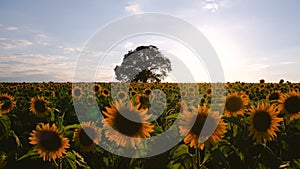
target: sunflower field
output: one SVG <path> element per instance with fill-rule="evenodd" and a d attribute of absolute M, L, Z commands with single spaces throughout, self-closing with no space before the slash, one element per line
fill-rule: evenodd
<path fill-rule="evenodd" d="M 273 83 L 266 83 L 262 81 L 258 83 L 243 83 L 239 82 L 222 84 L 198 83 L 132 83 L 125 85 L 121 83 L 81 83 L 77 85 L 73 83 L 0 83 L 0 169 L 39 168 L 50 169 L 54 168 L 65 169 L 88 168 L 94 169 L 107 168 L 140 168 L 147 169 L 157 168 L 194 169 L 217 168 L 235 169 L 300 168 L 300 84 L 287 82 Z M 142 139 L 158 136 L 172 127 L 179 118 L 175 133 L 183 138 L 169 150 L 156 156 L 141 158 L 130 158 L 118 155 L 99 146 L 105 139 L 106 146 L 116 150 L 120 148 L 134 149 L 142 143 Z M 143 121 L 139 123 L 126 118 L 119 112 L 127 112 L 130 116 Z M 214 129 L 210 132 L 205 129 L 207 125 Z M 128 87 L 128 90 L 124 90 L 124 86 Z M 161 110 L 161 114 L 154 111 Z"/>

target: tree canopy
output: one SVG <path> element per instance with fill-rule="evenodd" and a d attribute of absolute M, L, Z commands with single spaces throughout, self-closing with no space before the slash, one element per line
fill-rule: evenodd
<path fill-rule="evenodd" d="M 163 56 L 163 55 L 156 46 L 150 45 L 148 46 L 140 46 L 133 50 L 128 51 L 124 56 L 123 60 L 120 66 L 117 65 L 114 69 L 117 80 L 125 82 L 159 82 L 164 79 L 167 75 L 167 73 L 171 71 L 171 63 L 169 59 Z"/>

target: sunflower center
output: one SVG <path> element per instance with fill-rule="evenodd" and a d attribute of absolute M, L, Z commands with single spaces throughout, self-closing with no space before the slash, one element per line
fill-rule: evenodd
<path fill-rule="evenodd" d="M 211 88 L 210 90 L 209 88 L 207 91 L 207 95 L 208 93 L 210 95 L 212 92 Z"/>
<path fill-rule="evenodd" d="M 75 89 L 74 91 L 74 95 L 77 97 L 79 97 L 81 94 L 81 90 L 79 89 Z"/>
<path fill-rule="evenodd" d="M 94 91 L 97 93 L 99 90 L 100 89 L 99 86 L 95 85 L 94 87 Z"/>
<path fill-rule="evenodd" d="M 197 115 L 197 116 L 194 124 L 190 131 L 191 133 L 196 135 L 199 136 L 200 136 L 201 131 L 203 136 L 207 136 L 211 134 L 211 131 L 207 130 L 202 132 L 202 130 L 205 124 L 208 125 L 206 128 L 211 129 L 211 128 L 215 128 L 216 122 L 211 118 L 206 115 L 207 114 L 202 113 L 200 114 Z"/>
<path fill-rule="evenodd" d="M 298 114 L 296 113 L 300 112 L 300 98 L 296 96 L 292 96 L 288 98 L 287 98 L 285 102 L 284 103 L 284 108 L 289 112 L 287 113 L 294 114 Z"/>
<path fill-rule="evenodd" d="M 269 113 L 264 111 L 259 111 L 255 113 L 253 120 L 253 124 L 255 129 L 260 132 L 264 132 L 268 129 L 270 128 L 271 124 L 271 117 Z"/>
<path fill-rule="evenodd" d="M 235 112 L 241 109 L 243 105 L 243 102 L 241 98 L 237 97 L 230 97 L 228 98 L 227 99 L 225 105 L 225 109 L 231 112 Z"/>
<path fill-rule="evenodd" d="M 279 98 L 279 93 L 275 92 L 276 93 L 272 93 L 269 97 L 270 102 L 272 100 L 278 100 Z"/>
<path fill-rule="evenodd" d="M 38 138 L 38 143 L 40 144 L 43 149 L 50 151 L 57 151 L 61 146 L 62 141 L 58 134 L 59 133 L 49 131 L 44 133 Z"/>
<path fill-rule="evenodd" d="M 137 92 L 133 91 L 131 92 L 130 93 L 131 98 L 132 97 L 136 95 L 136 93 Z"/>
<path fill-rule="evenodd" d="M 79 134 L 79 138 L 80 144 L 84 145 L 82 146 L 87 146 L 92 144 L 93 142 L 94 141 L 90 138 L 95 138 L 96 133 L 95 133 L 94 129 L 90 127 L 86 127 L 86 128 L 80 130 Z"/>
<path fill-rule="evenodd" d="M 46 106 L 44 101 L 42 100 L 36 100 L 35 104 L 34 105 L 35 110 L 38 112 L 45 112 L 46 110 Z"/>
<path fill-rule="evenodd" d="M 119 113 L 117 113 L 115 119 L 115 124 L 114 128 L 118 131 L 127 136 L 133 136 L 137 135 L 140 131 L 142 127 L 142 123 L 137 123 L 139 122 L 132 121 L 126 118 Z M 127 110 L 121 113 L 126 113 L 131 116 L 132 119 L 135 119 L 141 121 L 142 119 L 140 115 L 133 111 Z"/>
<path fill-rule="evenodd" d="M 148 89 L 144 92 L 148 95 L 152 94 L 151 93 L 151 90 L 149 89 Z"/>
<path fill-rule="evenodd" d="M 0 106 L 1 110 L 6 110 L 10 108 L 11 104 L 11 102 L 9 98 L 3 97 L 1 98 L 0 99 L 0 103 L 2 103 L 2 104 L 1 108 Z"/>
<path fill-rule="evenodd" d="M 190 93 L 194 93 L 194 91 L 195 91 L 193 87 L 190 87 L 189 90 Z"/>
<path fill-rule="evenodd" d="M 105 96 L 108 96 L 109 93 L 108 90 L 104 90 L 103 92 Z"/>
<path fill-rule="evenodd" d="M 124 99 L 125 97 L 125 93 L 121 92 L 118 94 L 118 98 L 120 99 Z"/>

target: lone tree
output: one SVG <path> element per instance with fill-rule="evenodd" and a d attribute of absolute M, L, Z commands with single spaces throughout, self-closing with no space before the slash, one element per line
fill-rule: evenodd
<path fill-rule="evenodd" d="M 172 70 L 171 67 L 171 63 L 169 59 L 163 56 L 156 46 L 148 45 L 150 46 L 138 46 L 135 50 L 131 50 L 126 54 L 124 56 L 122 64 L 119 66 L 117 65 L 114 69 L 117 80 L 125 82 L 159 82 L 166 77 L 168 72 Z"/>

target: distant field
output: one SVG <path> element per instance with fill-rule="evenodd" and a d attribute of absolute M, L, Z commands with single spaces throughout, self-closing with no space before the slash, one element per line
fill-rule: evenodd
<path fill-rule="evenodd" d="M 225 84 L 195 83 L 80 83 L 75 84 L 69 83 L 0 83 L 0 168 L 77 168 L 237 168 L 300 168 L 300 119 L 300 83 L 242 83 L 238 82 Z M 178 144 L 168 151 L 160 155 L 147 158 L 127 158 L 113 154 L 98 146 L 105 139 L 115 149 L 124 147 L 134 149 L 140 143 L 130 140 L 126 140 L 115 131 L 134 138 L 148 138 L 159 135 L 170 128 L 178 118 L 180 118 L 177 130 L 178 135 L 185 136 L 183 140 L 178 140 Z M 197 142 L 206 120 L 217 127 L 205 138 L 206 142 Z M 121 109 L 125 110 L 146 122 L 140 123 L 132 122 L 124 117 L 117 111 Z M 93 138 L 87 137 L 86 131 L 92 133 Z M 193 118 L 196 119 L 194 124 L 190 125 Z M 161 115 L 154 110 L 162 110 Z M 110 130 L 109 126 L 116 130 Z"/>

